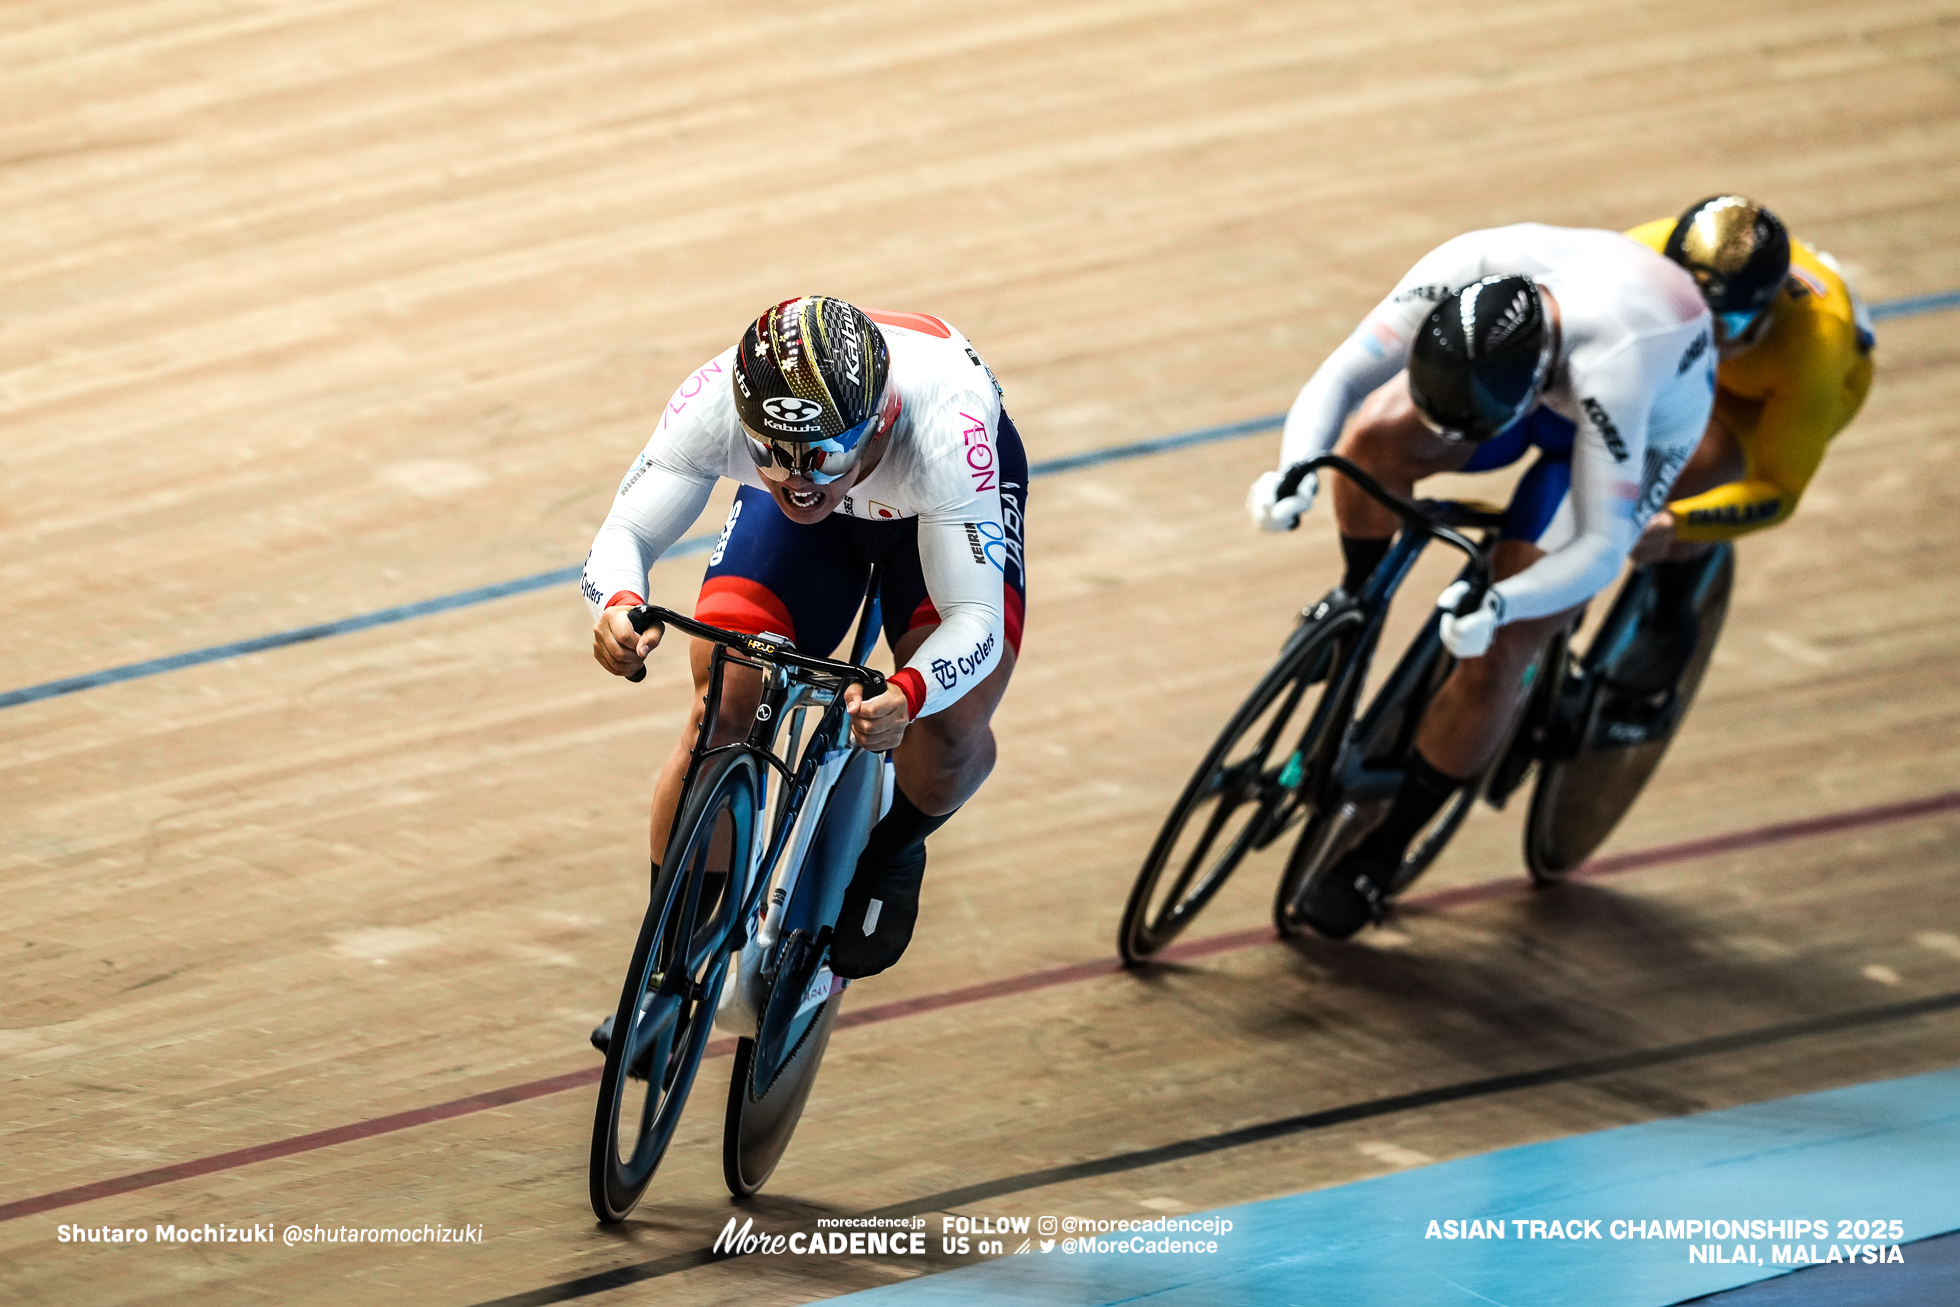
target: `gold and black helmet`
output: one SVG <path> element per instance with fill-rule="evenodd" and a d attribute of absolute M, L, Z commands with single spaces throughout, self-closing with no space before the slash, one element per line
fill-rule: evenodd
<path fill-rule="evenodd" d="M 835 480 L 855 465 L 863 450 L 865 436 L 876 432 L 885 404 L 889 372 L 889 350 L 879 328 L 861 309 L 834 297 L 810 295 L 774 304 L 748 327 L 737 350 L 732 375 L 735 406 L 752 457 L 763 477 L 779 481 L 798 474 L 820 484 Z"/>
<path fill-rule="evenodd" d="M 1730 338 L 1735 339 L 1773 299 L 1790 272 L 1791 244 L 1783 224 L 1769 211 L 1750 199 L 1735 195 L 1718 195 L 1703 199 L 1683 212 L 1671 232 L 1663 252 L 1693 275 L 1712 311 L 1722 320 Z"/>

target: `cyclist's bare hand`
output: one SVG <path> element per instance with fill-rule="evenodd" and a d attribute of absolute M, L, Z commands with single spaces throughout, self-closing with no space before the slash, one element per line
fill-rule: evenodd
<path fill-rule="evenodd" d="M 1638 567 L 1662 560 L 1675 541 L 1676 518 L 1667 508 L 1661 508 L 1650 520 L 1630 552 L 1630 561 Z"/>
<path fill-rule="evenodd" d="M 861 686 L 853 682 L 844 689 L 844 701 L 851 718 L 851 728 L 855 742 L 864 749 L 881 752 L 890 750 L 898 746 L 910 721 L 908 702 L 902 690 L 889 684 L 882 693 L 868 700 L 863 699 Z"/>
<path fill-rule="evenodd" d="M 634 606 L 622 604 L 605 610 L 595 624 L 593 632 L 593 654 L 596 661 L 609 672 L 617 676 L 629 676 L 642 668 L 648 655 L 658 646 L 664 633 L 664 627 L 656 624 L 643 633 L 635 632 L 627 615 Z"/>

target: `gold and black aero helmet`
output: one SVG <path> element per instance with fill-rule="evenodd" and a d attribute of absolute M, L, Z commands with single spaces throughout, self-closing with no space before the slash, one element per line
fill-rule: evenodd
<path fill-rule="evenodd" d="M 1495 435 L 1530 410 L 1544 388 L 1553 360 L 1553 340 L 1539 289 L 1527 276 L 1489 276 L 1444 298 L 1423 320 L 1412 343 L 1408 365 L 1408 388 L 1420 419 L 1435 432 L 1453 440 L 1480 442 Z"/>
<path fill-rule="evenodd" d="M 1676 222 L 1663 252 L 1691 273 L 1729 340 L 1741 336 L 1774 298 L 1790 272 L 1791 246 L 1785 227 L 1771 212 L 1749 199 L 1733 194 L 1706 197 L 1688 208 Z"/>
<path fill-rule="evenodd" d="M 815 295 L 786 300 L 769 308 L 748 327 L 737 350 L 732 379 L 735 407 L 752 457 L 762 475 L 778 482 L 798 474 L 820 484 L 835 480 L 856 465 L 868 435 L 876 432 L 888 382 L 890 357 L 880 329 L 863 311 L 840 299 Z"/>

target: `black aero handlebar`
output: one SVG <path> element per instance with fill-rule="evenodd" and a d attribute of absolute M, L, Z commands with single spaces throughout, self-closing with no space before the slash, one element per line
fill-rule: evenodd
<path fill-rule="evenodd" d="M 774 663 L 820 673 L 863 685 L 866 698 L 875 697 L 886 689 L 887 679 L 881 672 L 851 663 L 798 653 L 792 646 L 758 636 L 715 628 L 661 606 L 646 604 L 632 608 L 627 615 L 635 631 L 642 634 L 654 625 L 672 626 L 691 636 L 719 645 L 734 648 L 753 657 Z M 644 665 L 626 679 L 636 682 L 644 679 L 645 669 Z"/>
<path fill-rule="evenodd" d="M 1296 494 L 1307 474 L 1324 468 L 1338 471 L 1374 500 L 1402 518 L 1407 527 L 1439 540 L 1464 553 L 1469 563 L 1471 586 L 1452 611 L 1455 616 L 1466 616 L 1480 608 L 1491 583 L 1489 560 L 1479 545 L 1445 522 L 1436 511 L 1389 491 L 1376 478 L 1347 458 L 1333 453 L 1296 463 L 1283 473 L 1275 498 L 1284 499 Z"/>

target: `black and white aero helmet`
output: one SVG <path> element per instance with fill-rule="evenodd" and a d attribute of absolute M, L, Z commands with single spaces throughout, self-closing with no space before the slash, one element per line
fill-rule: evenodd
<path fill-rule="evenodd" d="M 1490 438 L 1528 412 L 1546 385 L 1553 360 L 1553 339 L 1539 287 L 1526 276 L 1508 275 L 1483 278 L 1443 299 L 1424 319 L 1411 345 L 1407 382 L 1418 414 L 1431 429 L 1452 439 L 1476 443 Z"/>

